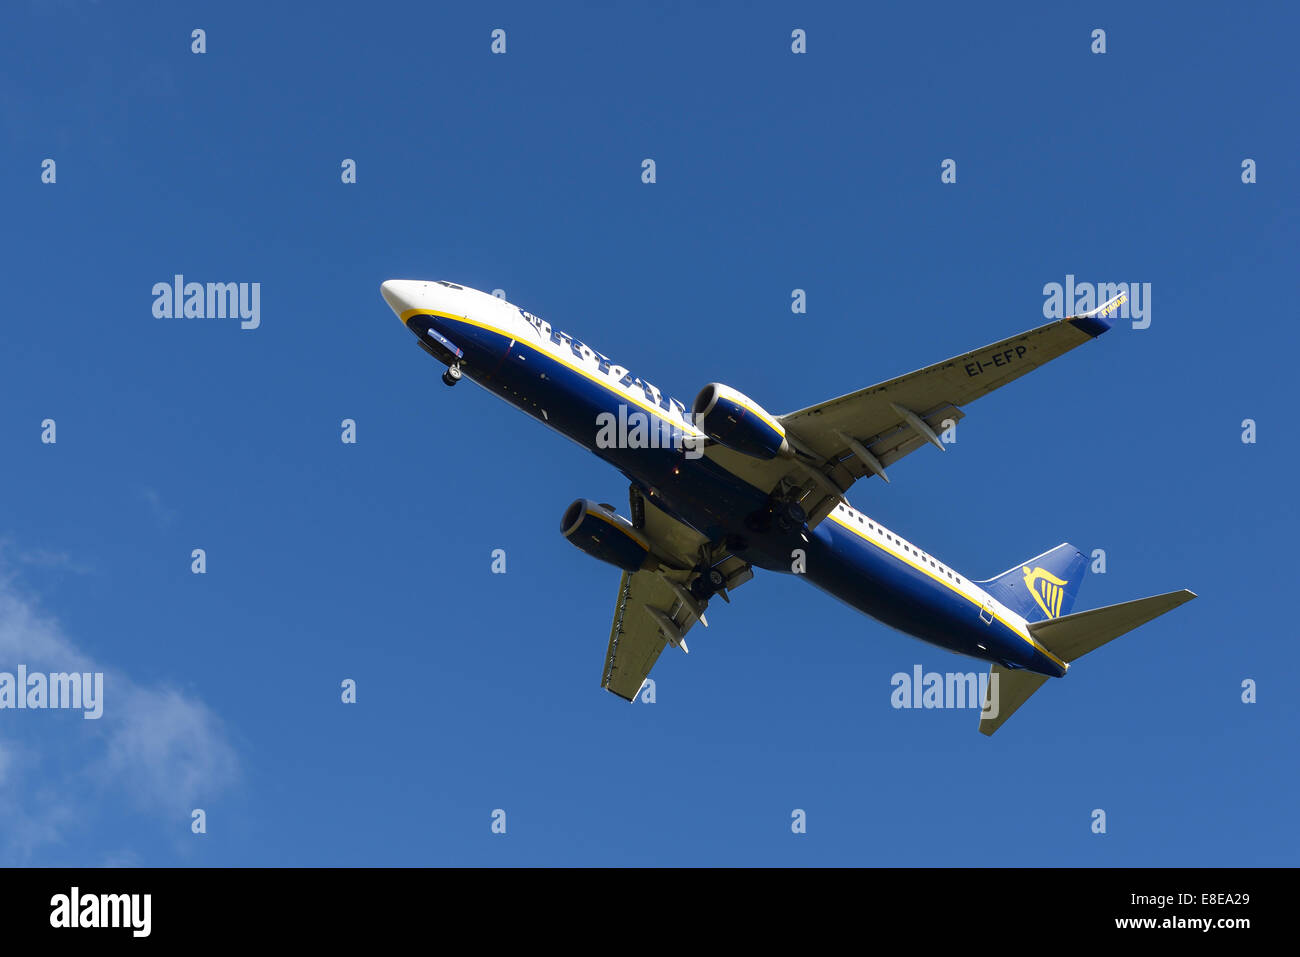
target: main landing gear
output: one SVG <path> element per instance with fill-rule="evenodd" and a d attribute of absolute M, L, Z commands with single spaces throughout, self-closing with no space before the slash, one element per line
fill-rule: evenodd
<path fill-rule="evenodd" d="M 459 382 L 463 374 L 460 368 L 459 364 L 453 363 L 447 369 L 442 376 L 442 381 L 449 387 L 454 386 Z"/>
<path fill-rule="evenodd" d="M 746 517 L 746 525 L 752 532 L 768 532 L 774 524 L 782 532 L 789 532 L 801 529 L 808 519 L 805 510 L 796 500 L 776 498 L 769 502 L 767 507 Z"/>
<path fill-rule="evenodd" d="M 776 519 L 778 527 L 787 532 L 800 527 L 808 520 L 805 510 L 798 502 L 790 501 L 784 501 L 778 506 L 776 512 Z"/>
<path fill-rule="evenodd" d="M 695 598 L 701 601 L 707 601 L 715 593 L 724 587 L 726 578 L 718 568 L 714 567 L 705 570 L 691 582 L 690 591 Z"/>

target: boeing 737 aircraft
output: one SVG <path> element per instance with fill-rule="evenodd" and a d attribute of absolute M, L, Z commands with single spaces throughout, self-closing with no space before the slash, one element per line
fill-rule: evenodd
<path fill-rule="evenodd" d="M 874 386 L 779 416 L 726 384 L 706 384 L 690 408 L 567 333 L 498 297 L 446 281 L 390 280 L 381 285 L 382 296 L 426 351 L 448 367 L 442 378 L 450 386 L 467 377 L 617 467 L 630 482 L 629 519 L 610 506 L 579 498 L 563 512 L 563 536 L 592 556 L 622 569 L 601 679 L 602 687 L 632 702 L 667 643 L 687 651 L 685 636 L 716 594 L 730 602 L 730 593 L 753 577 L 753 568 L 800 574 L 812 584 L 887 625 L 940 647 L 990 663 L 992 675 L 979 730 L 990 735 L 1050 677 L 1063 677 L 1074 660 L 1196 596 L 1187 589 L 1072 614 L 1086 558 L 1065 543 L 983 582 L 970 579 L 850 505 L 844 494 L 857 479 L 872 475 L 888 483 L 887 468 L 927 443 L 944 450 L 940 436 L 972 401 L 1106 332 L 1123 295 L 1085 314 L 1060 320 Z"/>

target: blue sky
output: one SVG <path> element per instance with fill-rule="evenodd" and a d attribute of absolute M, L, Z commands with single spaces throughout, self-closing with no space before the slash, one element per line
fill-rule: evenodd
<path fill-rule="evenodd" d="M 1297 156 L 1294 12 L 1181 6 L 1175 19 L 1150 7 L 865 9 L 816 4 L 527 5 L 322 4 L 308 17 L 284 4 L 9 4 L 0 43 L 8 78 L 0 103 L 7 312 L 0 378 L 0 665 L 105 671 L 105 717 L 0 710 L 0 864 L 260 865 L 1252 865 L 1296 863 L 1296 641 L 1289 596 L 1295 530 L 1293 380 Z M 850 494 L 852 503 L 975 579 L 1064 541 L 1107 552 L 1107 572 L 1084 581 L 1079 609 L 1189 587 L 1201 598 L 1092 655 L 1042 690 L 991 740 L 977 734 L 975 712 L 893 710 L 894 672 L 979 670 L 979 666 L 893 632 L 794 579 L 762 574 L 656 669 L 657 703 L 627 706 L 598 687 L 618 576 L 560 538 L 559 516 L 574 497 L 626 501 L 619 474 L 471 384 L 451 391 L 378 295 L 384 278 L 446 278 L 506 295 L 688 401 L 704 383 L 723 380 L 780 413 L 853 390 L 1041 324 L 1045 283 L 1150 282 L 1151 327 L 1114 332 L 970 407 L 948 455 L 925 449 Z M 153 317 L 151 287 L 179 273 L 194 281 L 261 282 L 261 325 Z M 507 574 L 490 574 L 492 548 L 507 550 Z M 807 290 L 808 314 L 790 313 L 793 288 Z M 207 574 L 189 573 L 194 547 L 207 550 Z M 792 29 L 807 30 L 808 53 L 790 53 Z M 358 682 L 357 704 L 339 702 L 343 678 Z M 1107 30 L 1107 54 L 1090 53 L 1092 29 Z M 191 834 L 191 809 L 207 811 L 207 834 Z M 492 29 L 506 29 L 507 54 L 490 53 Z M 1107 834 L 1090 833 L 1093 808 L 1107 811 Z M 343 418 L 357 421 L 357 444 L 339 441 Z M 1258 681 L 1258 703 L 1241 703 L 1242 680 Z M 357 184 L 339 182 L 344 158 L 357 161 Z M 943 159 L 957 160 L 957 183 L 939 182 Z M 1258 183 L 1241 183 L 1242 159 L 1257 161 Z M 807 834 L 791 833 L 792 809 L 807 811 Z M 206 30 L 207 53 L 190 53 L 192 29 Z M 507 834 L 489 832 L 495 808 L 507 811 Z M 45 418 L 57 421 L 57 444 L 39 441 Z M 657 183 L 641 183 L 642 159 L 656 160 Z"/>

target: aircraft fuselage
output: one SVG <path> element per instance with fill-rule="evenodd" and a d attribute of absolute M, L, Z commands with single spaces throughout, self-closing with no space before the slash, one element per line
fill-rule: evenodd
<path fill-rule="evenodd" d="M 691 442 L 703 439 L 683 404 L 591 347 L 500 298 L 449 282 L 392 280 L 383 284 L 383 296 L 425 349 L 489 391 L 615 466 L 655 505 L 755 567 L 799 575 L 854 608 L 898 630 L 951 651 L 993 663 L 1059 678 L 1069 667 L 1030 636 L 1025 619 L 959 573 L 856 509 L 840 504 L 816 527 L 771 525 L 756 529 L 750 517 L 770 506 L 769 492 L 746 482 L 706 455 L 690 455 Z M 599 442 L 600 422 L 640 417 L 661 440 Z"/>

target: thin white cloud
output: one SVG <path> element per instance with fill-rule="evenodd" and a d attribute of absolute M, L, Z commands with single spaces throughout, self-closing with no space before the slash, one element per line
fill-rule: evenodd
<path fill-rule="evenodd" d="M 0 572 L 6 564 L 39 569 L 47 571 L 60 571 L 78 574 L 91 574 L 94 570 L 91 565 L 74 557 L 65 551 L 46 548 L 19 549 L 10 537 L 0 536 Z"/>
<path fill-rule="evenodd" d="M 236 772 L 236 758 L 222 731 L 219 719 L 203 702 L 168 688 L 146 688 L 118 679 L 116 693 L 122 700 L 116 703 L 106 696 L 106 720 L 109 706 L 118 710 L 118 719 L 109 734 L 103 761 L 92 769 L 105 781 L 130 781 L 130 794 L 141 804 L 150 809 L 178 811 L 187 822 L 191 811 L 213 796 L 214 787 L 230 780 Z"/>
<path fill-rule="evenodd" d="M 35 549 L 20 553 L 17 558 L 20 563 L 26 565 L 48 570 L 65 571 L 77 574 L 89 574 L 93 569 L 88 565 L 77 560 L 66 552 L 47 549 Z"/>
<path fill-rule="evenodd" d="M 156 489 L 149 487 L 141 487 L 140 492 L 141 499 L 146 502 L 156 522 L 161 526 L 168 526 L 173 522 L 176 516 L 176 511 L 163 503 L 161 495 Z"/>
<path fill-rule="evenodd" d="M 0 671 L 14 672 L 20 663 L 33 671 L 104 672 L 103 715 L 99 720 L 84 720 L 79 713 L 0 710 L 0 821 L 0 863 L 33 863 L 37 851 L 64 844 L 79 827 L 111 828 L 114 822 L 105 820 L 105 795 L 158 816 L 161 827 L 184 827 L 192 808 L 201 807 L 234 784 L 239 774 L 238 757 L 218 717 L 202 700 L 169 687 L 139 684 L 120 671 L 96 661 L 76 647 L 54 619 L 41 612 L 0 567 Z"/>

